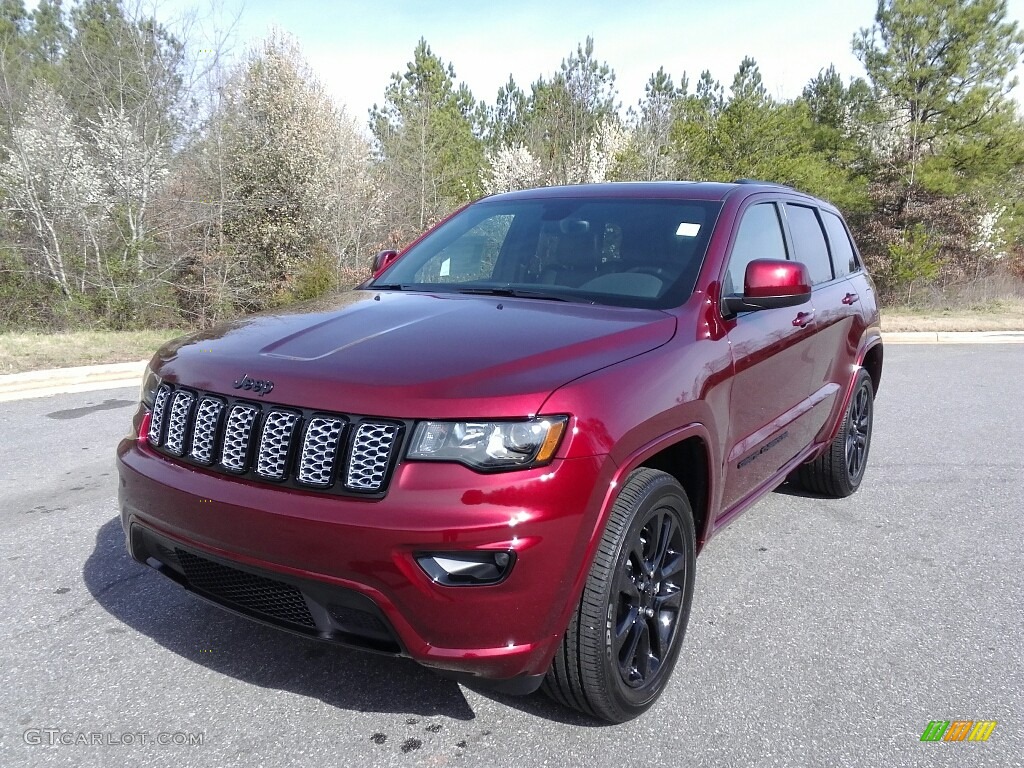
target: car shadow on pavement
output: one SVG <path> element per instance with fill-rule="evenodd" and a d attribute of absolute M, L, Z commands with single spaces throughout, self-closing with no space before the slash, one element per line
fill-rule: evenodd
<path fill-rule="evenodd" d="M 774 492 L 779 494 L 803 498 L 817 499 L 828 498 L 818 494 L 807 491 L 800 486 L 797 482 L 787 479 L 783 484 L 775 488 Z"/>
<path fill-rule="evenodd" d="M 476 717 L 457 683 L 440 677 L 408 659 L 376 655 L 294 635 L 230 614 L 191 596 L 180 587 L 149 568 L 134 562 L 126 552 L 120 518 L 114 518 L 98 529 L 95 548 L 84 565 L 83 578 L 95 601 L 115 618 L 174 653 L 215 673 L 267 688 L 280 689 L 316 698 L 331 706 L 354 711 L 416 714 L 423 716 L 440 715 L 465 721 Z"/>

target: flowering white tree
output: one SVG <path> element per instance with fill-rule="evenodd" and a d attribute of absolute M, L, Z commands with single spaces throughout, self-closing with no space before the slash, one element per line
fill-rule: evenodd
<path fill-rule="evenodd" d="M 976 229 L 970 247 L 971 252 L 977 256 L 979 263 L 979 268 L 981 262 L 998 260 L 1005 256 L 1004 249 L 1006 245 L 1005 230 L 1000 224 L 1000 219 L 1006 211 L 1006 206 L 996 206 L 978 216 Z"/>
<path fill-rule="evenodd" d="M 124 262 L 134 253 L 138 267 L 144 266 L 144 245 L 147 234 L 147 214 L 149 205 L 160 184 L 167 178 L 170 153 L 170 148 L 165 137 L 158 133 L 148 141 L 144 140 L 123 108 L 118 110 L 102 109 L 99 119 L 89 131 L 94 144 L 100 174 L 111 202 L 115 207 L 123 224 L 122 238 Z"/>
<path fill-rule="evenodd" d="M 249 308 L 259 308 L 274 292 L 283 290 L 312 256 L 326 252 L 335 184 L 332 159 L 337 143 L 337 110 L 309 68 L 294 38 L 276 31 L 248 56 L 230 85 L 226 106 L 225 147 L 226 193 L 229 201 L 224 225 L 226 237 L 241 260 L 253 296 Z"/>
<path fill-rule="evenodd" d="M 544 184 L 545 175 L 540 161 L 522 144 L 513 146 L 502 146 L 496 151 L 486 151 L 485 156 L 487 165 L 480 173 L 481 184 L 485 192 L 489 194 L 525 189 Z"/>
<path fill-rule="evenodd" d="M 331 221 L 329 231 L 333 253 L 339 268 L 352 272 L 366 267 L 361 262 L 364 252 L 383 222 L 385 203 L 378 172 L 374 165 L 369 142 L 355 121 L 342 111 L 336 114 L 330 153 L 330 173 L 332 185 L 328 201 Z"/>
<path fill-rule="evenodd" d="M 30 242 L 48 277 L 54 281 L 65 295 L 71 294 L 67 252 L 80 253 L 87 262 L 89 245 L 94 257 L 99 261 L 98 221 L 106 206 L 101 178 L 76 133 L 71 115 L 63 99 L 46 84 L 40 84 L 33 91 L 12 132 L 10 143 L 5 149 L 9 159 L 0 167 L 0 180 L 7 191 L 5 208 L 31 232 Z"/>
<path fill-rule="evenodd" d="M 582 169 L 584 173 L 579 180 L 584 183 L 599 183 L 607 180 L 609 170 L 613 165 L 618 154 L 624 150 L 629 141 L 629 136 L 617 119 L 613 116 L 603 120 L 594 135 L 591 137 L 586 166 Z"/>

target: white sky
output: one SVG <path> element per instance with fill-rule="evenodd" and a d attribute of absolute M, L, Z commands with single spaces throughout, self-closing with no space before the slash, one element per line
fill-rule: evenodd
<path fill-rule="evenodd" d="M 225 26 L 235 17 L 234 51 L 239 54 L 276 26 L 294 35 L 315 72 L 330 92 L 356 118 L 364 119 L 373 103 L 380 103 L 392 72 L 404 72 L 419 38 L 424 36 L 435 54 L 454 65 L 457 81 L 466 82 L 477 99 L 493 104 L 498 89 L 512 75 L 525 92 L 540 75 L 549 76 L 588 34 L 594 38 L 596 59 L 607 62 L 617 74 L 616 85 L 624 108 L 636 104 L 651 73 L 663 65 L 677 84 L 685 71 L 692 85 L 705 68 L 727 88 L 744 55 L 757 59 L 766 88 L 777 98 L 794 98 L 817 72 L 833 63 L 845 80 L 864 74 L 849 45 L 858 29 L 872 25 L 877 0 L 539 0 L 513 0 L 501 3 L 474 0 L 141 0 L 144 5 L 155 4 L 157 18 L 166 23 L 190 8 L 200 8 L 204 27 Z M 1008 17 L 1024 28 L 1024 0 L 1008 0 Z M 1024 85 L 1013 93 L 1019 103 L 1024 101 Z"/>

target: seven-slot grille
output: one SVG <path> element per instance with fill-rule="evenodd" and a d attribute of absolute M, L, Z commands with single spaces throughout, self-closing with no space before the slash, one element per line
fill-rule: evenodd
<path fill-rule="evenodd" d="M 329 414 L 254 403 L 172 386 L 165 383 L 160 386 L 155 397 L 148 435 L 149 444 L 167 454 L 217 470 L 261 480 L 292 483 L 305 488 L 367 494 L 384 493 L 395 460 L 403 428 L 403 424 L 338 414 Z"/>

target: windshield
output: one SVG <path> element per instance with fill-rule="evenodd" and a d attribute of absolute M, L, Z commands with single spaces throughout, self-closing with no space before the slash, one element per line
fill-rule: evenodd
<path fill-rule="evenodd" d="M 487 294 L 665 309 L 683 304 L 692 292 L 720 206 L 718 202 L 654 199 L 577 199 L 553 198 L 515 201 L 485 201 L 472 205 L 430 233 L 368 287 L 377 289 L 418 290 Z"/>

